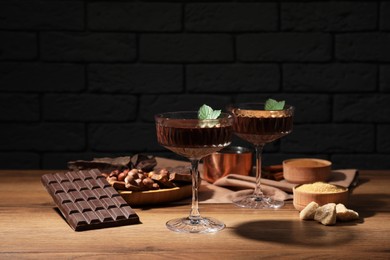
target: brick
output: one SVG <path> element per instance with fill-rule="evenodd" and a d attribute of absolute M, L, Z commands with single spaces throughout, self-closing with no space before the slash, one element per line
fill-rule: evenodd
<path fill-rule="evenodd" d="M 145 34 L 140 36 L 140 57 L 141 61 L 170 62 L 200 62 L 233 61 L 233 40 L 232 36 L 225 34 Z"/>
<path fill-rule="evenodd" d="M 388 2 L 381 2 L 380 5 L 380 29 L 383 30 L 390 30 L 390 15 L 389 17 L 390 9 L 390 3 Z"/>
<path fill-rule="evenodd" d="M 143 152 L 158 150 L 163 150 L 163 148 L 157 144 L 155 128 L 155 124 L 131 123 L 133 124 L 93 124 L 89 126 L 88 134 L 89 138 L 89 143 L 93 151 L 104 152 L 112 151 L 119 152 L 125 152 L 134 153 L 142 151 Z"/>
<path fill-rule="evenodd" d="M 204 104 L 208 105 L 215 109 L 225 109 L 228 104 L 231 103 L 230 97 L 219 95 L 190 95 L 185 94 L 181 95 L 147 95 L 141 96 L 140 101 L 140 111 L 142 111 L 141 118 L 142 120 L 150 122 L 154 122 L 154 115 L 160 113 L 164 112 L 177 111 L 196 111 Z"/>
<path fill-rule="evenodd" d="M 287 104 L 291 105 L 295 107 L 294 118 L 294 123 L 325 123 L 331 121 L 331 99 L 329 95 L 319 94 L 255 94 L 242 94 L 235 97 L 235 103 L 256 102 L 265 102 L 268 98 L 272 98 L 278 100 L 285 100 Z"/>
<path fill-rule="evenodd" d="M 53 123 L 31 124 L 18 124 L 2 124 L 0 128 L 0 136 L 3 136 L 0 140 L 0 146 L 2 151 L 78 151 L 85 148 L 85 132 L 83 124 L 71 123 L 66 124 L 64 123 Z"/>
<path fill-rule="evenodd" d="M 246 34 L 237 36 L 237 56 L 240 61 L 321 61 L 326 61 L 330 60 L 332 51 L 332 40 L 330 34 L 320 33 L 265 33 L 261 34 Z"/>
<path fill-rule="evenodd" d="M 346 33 L 348 34 L 336 35 L 335 38 L 335 55 L 337 59 L 345 61 L 364 61 L 385 62 L 390 61 L 390 48 L 388 47 L 390 44 L 390 33 Z"/>
<path fill-rule="evenodd" d="M 194 4 L 187 4 L 185 7 L 185 26 L 187 31 L 210 32 L 214 31 L 221 32 L 225 32 L 234 31 L 238 32 L 243 31 L 276 31 L 278 26 L 278 11 L 276 3 L 198 3 Z"/>
<path fill-rule="evenodd" d="M 332 166 L 335 169 L 344 169 L 349 168 L 361 170 L 382 170 L 390 168 L 390 158 L 389 154 L 335 154 L 331 156 Z"/>
<path fill-rule="evenodd" d="M 380 84 L 380 90 L 384 92 L 390 92 L 390 66 L 388 65 L 382 65 L 384 66 L 380 66 L 380 81 L 379 86 Z"/>
<path fill-rule="evenodd" d="M 341 32 L 353 31 L 372 30 L 376 30 L 377 18 L 377 3 L 373 2 L 357 2 L 353 1 L 349 2 L 339 2 L 304 2 L 282 3 L 281 6 L 281 24 L 282 30 L 293 31 L 318 31 Z"/>
<path fill-rule="evenodd" d="M 83 90 L 85 87 L 85 72 L 84 65 L 74 64 L 67 64 L 31 63 L 12 63 L 9 62 L 5 63 L 0 63 L 0 91 L 25 92 L 77 92 Z"/>
<path fill-rule="evenodd" d="M 5 153 L 0 153 L 0 168 L 3 169 L 39 169 L 40 167 L 40 158 L 39 154 L 35 153 L 21 152 L 9 152 Z"/>
<path fill-rule="evenodd" d="M 117 121 L 126 121 L 135 119 L 137 111 L 137 99 L 135 96 L 125 95 L 107 95 L 85 94 L 50 94 L 44 96 L 43 103 L 43 117 L 45 120 L 78 121 L 82 122 Z"/>
<path fill-rule="evenodd" d="M 280 86 L 280 73 L 278 65 L 245 65 L 241 64 L 227 65 L 216 64 L 210 65 L 201 65 L 188 65 L 186 71 L 186 83 L 187 89 L 191 92 L 224 92 L 222 93 L 231 92 L 257 92 L 278 91 Z"/>
<path fill-rule="evenodd" d="M 0 94 L 0 120 L 5 121 L 35 121 L 39 120 L 40 116 L 40 107 L 38 95 L 9 94 Z"/>
<path fill-rule="evenodd" d="M 93 30 L 104 30 L 127 31 L 163 31 L 161 32 L 178 31 L 181 29 L 181 25 L 182 9 L 180 4 L 176 3 L 138 3 L 116 2 L 94 2 L 88 4 L 88 27 Z"/>
<path fill-rule="evenodd" d="M 53 61 L 104 61 L 108 62 L 113 61 L 134 61 L 136 57 L 136 39 L 134 34 L 120 33 L 71 33 L 47 32 L 41 34 L 41 55 L 44 60 Z"/>
<path fill-rule="evenodd" d="M 352 94 L 348 95 L 334 95 L 333 114 L 334 120 L 337 122 L 369 122 L 386 123 L 390 122 L 390 105 L 390 95 L 383 95 L 367 94 L 363 95 L 359 94 Z"/>
<path fill-rule="evenodd" d="M 31 60 L 36 58 L 38 54 L 37 41 L 37 37 L 35 33 L 21 32 L 0 32 L 0 60 Z"/>
<path fill-rule="evenodd" d="M 94 92 L 117 93 L 138 93 L 142 94 L 159 93 L 168 93 L 183 92 L 183 67 L 180 65 L 167 65 L 145 64 L 130 65 L 128 64 L 93 64 L 88 66 L 89 89 Z"/>
<path fill-rule="evenodd" d="M 84 6 L 82 2 L 56 1 L 51 2 L 45 1 L 26 1 L 4 1 L 1 3 L 0 14 L 0 29 L 29 30 L 80 30 L 84 29 Z"/>
<path fill-rule="evenodd" d="M 373 125 L 369 124 L 306 124 L 302 125 L 295 125 L 292 133 L 281 139 L 282 149 L 284 152 L 293 153 L 344 153 L 367 152 L 373 152 L 375 148 L 375 129 Z"/>
<path fill-rule="evenodd" d="M 390 132 L 390 125 L 388 124 L 384 125 L 378 125 L 377 128 L 377 149 L 379 152 L 388 153 L 390 152 L 390 136 L 389 138 Z M 387 156 L 389 156 L 388 161 L 390 161 L 390 155 Z"/>
<path fill-rule="evenodd" d="M 283 91 L 300 92 L 328 92 L 332 93 L 337 92 L 362 92 L 375 91 L 377 84 L 377 66 L 369 64 L 345 64 L 334 63 L 330 64 L 289 64 L 283 65 Z"/>

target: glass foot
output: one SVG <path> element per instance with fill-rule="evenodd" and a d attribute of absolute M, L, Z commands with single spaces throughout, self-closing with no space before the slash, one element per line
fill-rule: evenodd
<path fill-rule="evenodd" d="M 250 195 L 251 196 L 241 197 L 234 200 L 233 201 L 234 204 L 240 207 L 246 208 L 259 209 L 276 209 L 280 208 L 284 205 L 284 201 L 275 200 L 271 198 L 266 196 L 262 196 Z"/>
<path fill-rule="evenodd" d="M 166 224 L 167 228 L 171 230 L 176 232 L 187 233 L 213 233 L 217 232 L 221 230 L 225 227 L 224 223 L 218 220 L 211 218 L 206 218 L 204 217 L 197 220 L 191 220 L 187 217 L 188 218 L 181 218 L 173 219 L 167 222 Z"/>

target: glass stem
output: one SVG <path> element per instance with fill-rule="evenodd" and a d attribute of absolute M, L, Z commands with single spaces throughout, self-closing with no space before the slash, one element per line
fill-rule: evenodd
<path fill-rule="evenodd" d="M 199 201 L 198 196 L 198 192 L 200 184 L 199 181 L 200 181 L 198 169 L 199 160 L 197 159 L 192 159 L 191 161 L 191 165 L 192 185 L 192 205 L 189 217 L 190 221 L 194 223 L 198 222 L 201 218 L 199 211 L 198 202 Z"/>
<path fill-rule="evenodd" d="M 255 145 L 256 159 L 256 184 L 255 188 L 254 193 L 255 196 L 259 196 L 263 195 L 263 193 L 261 189 L 261 180 L 262 162 L 262 153 L 264 146 L 264 144 L 259 144 L 261 145 Z"/>

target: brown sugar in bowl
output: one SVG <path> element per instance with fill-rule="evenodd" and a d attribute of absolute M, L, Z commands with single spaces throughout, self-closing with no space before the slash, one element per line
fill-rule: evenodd
<path fill-rule="evenodd" d="M 283 161 L 283 171 L 284 179 L 289 182 L 299 184 L 311 183 L 320 181 L 325 182 L 329 179 L 331 172 L 331 167 L 332 163 L 329 161 L 321 159 L 309 158 L 300 158 L 298 159 L 289 159 Z"/>
<path fill-rule="evenodd" d="M 317 203 L 321 206 L 330 203 L 341 203 L 345 205 L 348 205 L 349 192 L 348 188 L 332 184 L 323 183 L 321 182 L 310 184 L 303 184 L 307 187 L 302 187 L 304 185 L 299 185 L 293 188 L 293 204 L 296 209 L 300 211 L 306 207 L 309 203 L 313 201 Z M 307 188 L 303 190 L 302 188 Z"/>

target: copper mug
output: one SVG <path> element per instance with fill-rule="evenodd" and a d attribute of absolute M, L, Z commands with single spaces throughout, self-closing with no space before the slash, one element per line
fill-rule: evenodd
<path fill-rule="evenodd" d="M 207 156 L 203 158 L 203 179 L 211 183 L 213 183 L 217 180 L 229 174 L 238 174 L 247 176 L 251 174 L 252 170 L 252 151 L 248 148 L 236 146 L 229 146 L 219 151 Z"/>

